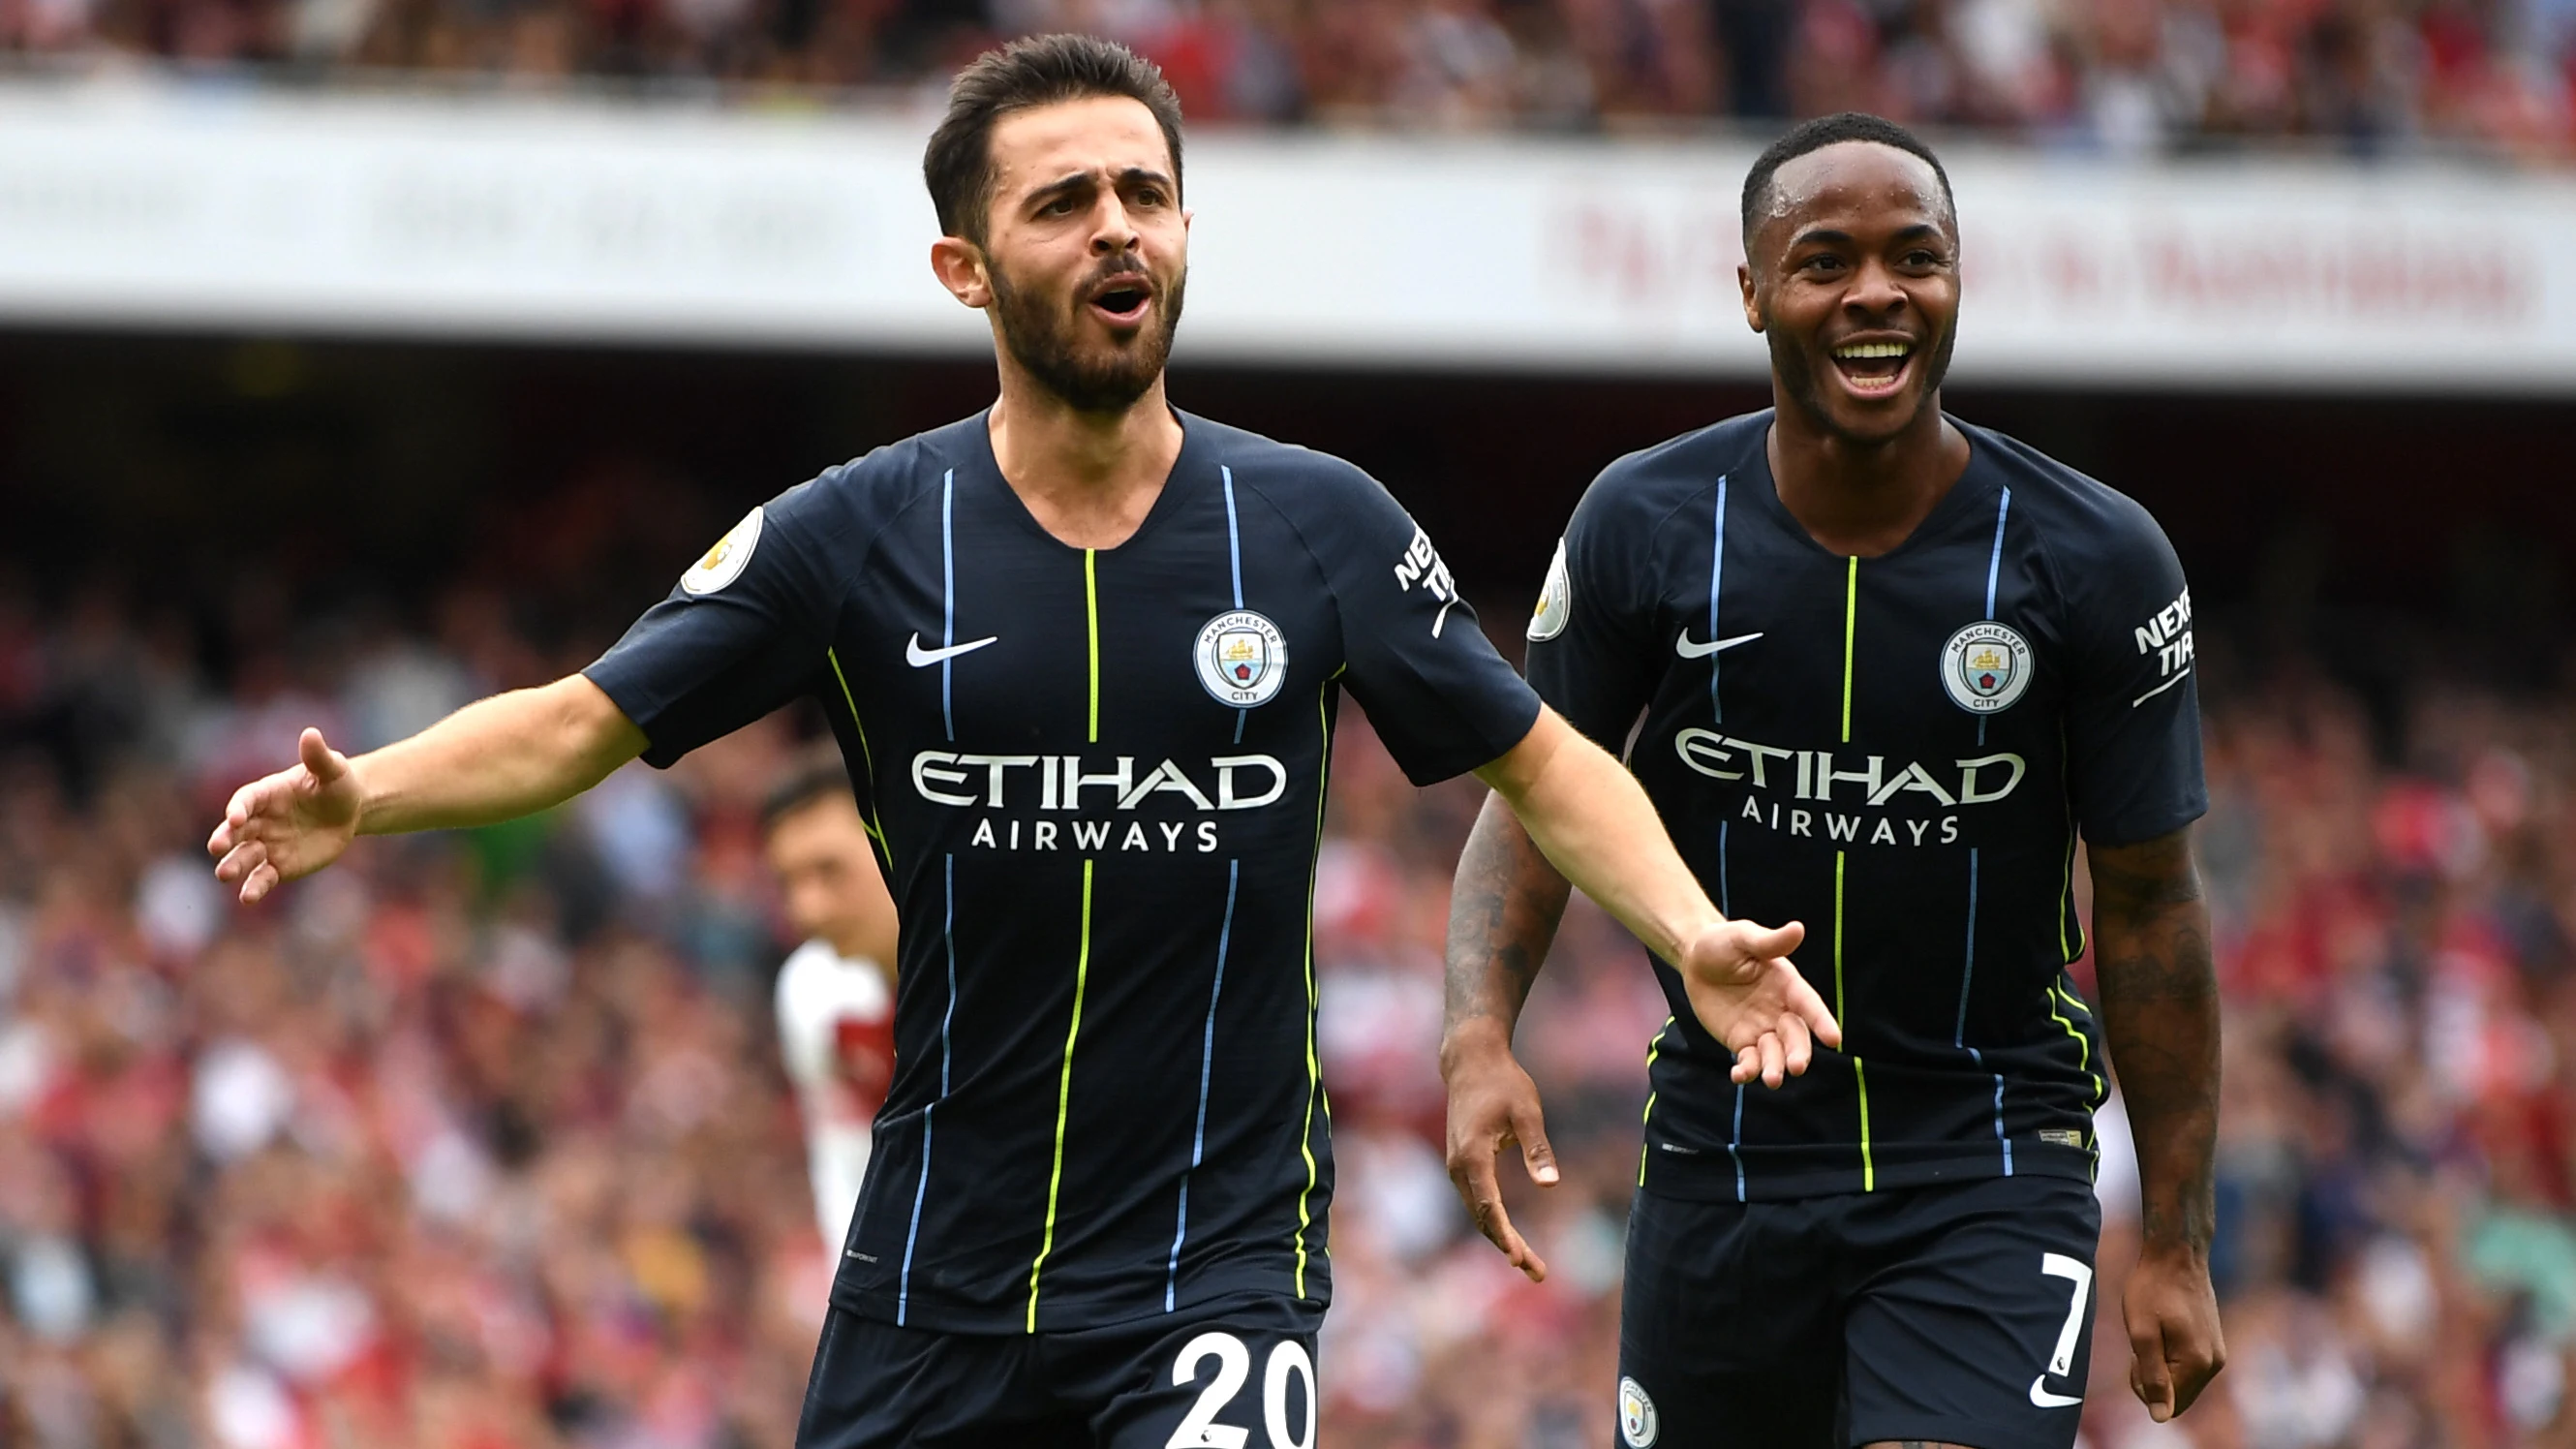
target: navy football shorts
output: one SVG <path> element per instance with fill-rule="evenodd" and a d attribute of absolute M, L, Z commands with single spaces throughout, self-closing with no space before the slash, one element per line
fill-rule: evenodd
<path fill-rule="evenodd" d="M 955 1334 L 897 1327 L 834 1307 L 827 1317 L 800 1418 L 796 1449 L 1163 1449 L 1172 1444 L 1235 1445 L 1243 1449 L 1316 1449 L 1319 1396 L 1315 1360 L 1318 1314 L 1286 1300 L 1266 1298 L 1212 1304 L 1103 1328 L 1024 1335 Z"/>
<path fill-rule="evenodd" d="M 1636 1449 L 1840 1449 L 1913 1439 L 1989 1449 L 2069 1449 L 2076 1439 L 2091 1345 L 2100 1206 L 2085 1182 L 2025 1175 L 1949 1186 L 1777 1202 L 1698 1202 L 1640 1191 L 1631 1210 L 1621 1332 L 1617 1443 Z"/>

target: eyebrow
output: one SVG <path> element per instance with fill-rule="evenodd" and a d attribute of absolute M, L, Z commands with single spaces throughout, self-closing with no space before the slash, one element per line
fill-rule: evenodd
<path fill-rule="evenodd" d="M 1096 174 L 1088 170 L 1074 172 L 1034 189 L 1028 199 L 1033 203 L 1041 202 L 1056 196 L 1088 189 L 1096 183 Z M 1155 184 L 1173 190 L 1173 184 L 1169 176 L 1154 168 L 1137 166 L 1125 168 L 1114 175 L 1113 184 L 1124 186 L 1142 182 Z"/>
<path fill-rule="evenodd" d="M 1809 229 L 1796 235 L 1789 244 L 1791 248 L 1812 244 L 1852 244 L 1855 239 L 1850 233 L 1836 229 L 1819 227 Z M 1894 233 L 1892 240 L 1899 242 L 1911 241 L 1929 236 L 1938 237 L 1941 229 L 1935 223 L 1919 222 L 1902 228 Z"/>

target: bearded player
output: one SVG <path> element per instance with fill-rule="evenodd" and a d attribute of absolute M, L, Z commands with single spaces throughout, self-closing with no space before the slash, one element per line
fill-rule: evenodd
<path fill-rule="evenodd" d="M 2139 1154 L 2146 1251 L 2125 1289 L 2133 1387 L 2159 1422 L 2187 1409 L 2224 1358 L 2208 1269 L 2218 1065 L 2217 999 L 2188 827 L 2204 810 L 2188 593 L 2172 548 L 2142 507 L 2010 438 L 1945 417 L 1938 395 L 1958 321 L 1960 235 L 1946 174 L 1919 139 L 1878 118 L 1844 114 L 1799 126 L 1760 156 L 1743 188 L 1745 317 L 1770 343 L 1776 404 L 1618 461 L 1575 509 L 1530 629 L 1529 677 L 1545 700 L 1605 747 L 1635 738 L 1628 762 L 1720 909 L 1811 923 L 1795 962 L 1832 1004 L 1845 1040 L 1780 1093 L 1743 1093 L 1669 969 L 1656 967 L 1676 1011 L 1649 1048 L 1652 1085 L 1628 1243 L 1617 1420 L 1624 1444 L 1809 1449 L 1879 1446 L 2064 1449 L 2075 1440 L 2086 1378 L 2098 1228 L 2092 1113 L 2117 1062 Z M 1492 1238 L 1533 1278 L 1545 1272 L 1499 1209 L 1494 1156 L 1515 1140 L 1542 1184 L 1554 1178 L 1535 1089 L 1509 1053 L 1510 1031 L 1566 901 L 1567 885 L 1506 812 L 1488 803 L 1462 860 L 1453 910 L 1446 1042 L 1451 1171 Z M 2066 971 L 2087 949 L 2072 886 L 2079 836 L 2087 846 L 2101 1021 Z"/>
<path fill-rule="evenodd" d="M 1483 637 L 1431 541 L 1377 483 L 1347 464 L 1174 411 L 1162 375 L 1187 276 L 1179 107 L 1158 71 L 1116 44 L 1063 35 L 1017 42 L 964 69 L 924 161 L 943 235 L 930 249 L 938 281 L 992 322 L 1001 397 L 989 410 L 830 470 L 747 515 L 605 656 L 576 677 L 474 705 L 411 740 L 347 761 L 308 730 L 299 766 L 244 788 L 209 844 L 246 899 L 329 863 L 356 834 L 474 824 L 548 807 L 637 755 L 659 766 L 802 695 L 823 701 L 900 911 L 896 1066 L 798 1430 L 807 1447 L 1315 1445 L 1314 1334 L 1329 1295 L 1330 1123 L 1316 1064 L 1311 899 L 1336 707 L 1347 692 L 1417 782 L 1474 771 L 1522 812 L 1548 856 L 1674 965 L 1710 1040 L 1742 1050 L 1735 1070 L 1776 1086 L 1836 1033 L 1816 994 L 1785 959 L 1800 933 L 1723 920 L 1673 850 L 1632 778 L 1542 704 Z"/>

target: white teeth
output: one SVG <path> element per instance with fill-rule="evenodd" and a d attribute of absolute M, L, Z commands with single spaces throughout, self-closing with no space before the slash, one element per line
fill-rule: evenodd
<path fill-rule="evenodd" d="M 1834 349 L 1833 356 L 1848 360 L 1883 358 L 1903 358 L 1911 352 L 1910 344 L 1899 342 L 1871 342 L 1848 344 Z"/>

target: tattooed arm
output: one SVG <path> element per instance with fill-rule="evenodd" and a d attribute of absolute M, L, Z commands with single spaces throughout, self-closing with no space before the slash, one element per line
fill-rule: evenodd
<path fill-rule="evenodd" d="M 2207 1262 L 2214 1221 L 2214 1154 L 2219 1084 L 2219 1009 L 2211 955 L 2209 916 L 2186 830 L 2137 844 L 2090 850 L 2097 974 L 2110 1053 L 2131 1121 L 2141 1179 L 2143 1248 L 2122 1305 L 2133 1348 L 2132 1387 L 2159 1423 L 2187 1410 L 2226 1358 Z"/>
<path fill-rule="evenodd" d="M 1545 1279 L 1545 1264 L 1512 1227 L 1501 1201 L 1495 1158 L 1502 1148 L 1518 1142 L 1530 1177 L 1542 1186 L 1553 1185 L 1559 1176 L 1545 1134 L 1538 1088 L 1511 1054 L 1515 1024 L 1563 916 L 1571 886 L 1538 849 L 1512 811 L 1496 796 L 1488 796 L 1461 857 L 1453 894 L 1446 952 L 1445 1018 L 1439 1065 L 1448 1091 L 1448 1165 L 1451 1178 L 1482 1232 L 1534 1281 Z"/>

